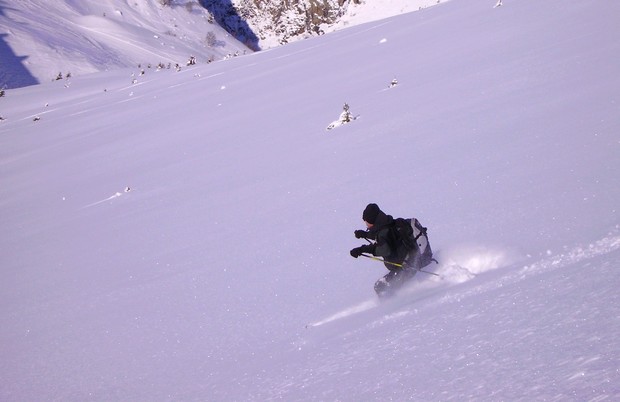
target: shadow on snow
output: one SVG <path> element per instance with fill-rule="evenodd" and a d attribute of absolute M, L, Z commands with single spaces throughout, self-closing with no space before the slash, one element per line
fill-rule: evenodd
<path fill-rule="evenodd" d="M 218 24 L 238 40 L 243 43 L 255 52 L 261 50 L 258 44 L 259 40 L 255 33 L 252 30 L 243 17 L 239 15 L 231 0 L 200 0 L 200 4 L 212 14 Z"/>
<path fill-rule="evenodd" d="M 16 88 L 39 84 L 38 80 L 36 79 L 24 65 L 23 62 L 29 56 L 19 56 L 15 54 L 4 38 L 9 35 L 6 33 L 0 33 L 0 88 Z M 0 19 L 7 18 L 4 11 L 7 7 L 5 1 L 0 1 Z"/>

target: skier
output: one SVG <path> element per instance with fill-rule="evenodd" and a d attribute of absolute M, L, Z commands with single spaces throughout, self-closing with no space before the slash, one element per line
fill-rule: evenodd
<path fill-rule="evenodd" d="M 365 253 L 369 253 L 375 256 L 383 257 L 384 265 L 390 271 L 375 283 L 374 289 L 378 296 L 382 297 L 390 295 L 415 275 L 416 271 L 422 268 L 427 258 L 422 258 L 418 247 L 411 249 L 398 239 L 398 233 L 395 228 L 395 219 L 381 211 L 377 204 L 371 203 L 364 209 L 362 217 L 368 230 L 358 230 L 354 232 L 356 238 L 365 238 L 371 243 L 350 250 L 351 257 L 357 258 Z M 430 258 L 432 259 L 432 253 L 429 245 Z"/>

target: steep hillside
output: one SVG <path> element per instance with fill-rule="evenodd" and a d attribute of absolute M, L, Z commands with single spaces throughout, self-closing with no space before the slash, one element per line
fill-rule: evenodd
<path fill-rule="evenodd" d="M 486 1 L 453 0 L 445 4 L 215 63 L 187 66 L 180 71 L 121 68 L 23 88 L 7 90 L 0 103 L 0 401 L 333 401 L 440 400 L 575 401 L 620 399 L 618 334 L 620 330 L 620 219 L 619 214 L 620 72 L 620 2 L 546 0 L 505 1 L 500 8 Z M 426 226 L 439 263 L 426 268 L 435 275 L 419 273 L 402 293 L 384 303 L 377 302 L 372 284 L 388 272 L 380 262 L 350 256 L 349 250 L 363 243 L 353 232 L 363 227 L 362 210 L 371 201 L 393 216 L 416 216 Z M 326 127 L 338 118 L 346 101 L 357 120 L 326 131 Z"/>
<path fill-rule="evenodd" d="M 69 72 L 73 76 L 139 65 L 155 67 L 159 63 L 173 68 L 177 64 L 185 66 L 192 55 L 201 63 L 218 60 L 237 54 L 244 54 L 251 51 L 216 24 L 212 16 L 196 2 L 189 1 L 175 6 L 164 6 L 154 0 L 112 1 L 104 2 L 65 0 L 52 2 L 36 0 L 14 3 L 0 1 L 0 87 L 13 88 L 55 80 L 61 74 L 64 79 Z"/>
<path fill-rule="evenodd" d="M 277 2 L 189 0 L 112 0 L 107 2 L 66 0 L 51 2 L 39 0 L 24 2 L 0 1 L 0 88 L 14 88 L 46 82 L 60 78 L 139 65 L 155 67 L 158 63 L 166 67 L 184 66 L 193 55 L 195 63 L 206 63 L 280 45 L 354 25 L 420 9 L 437 3 L 429 0 L 395 0 L 383 1 L 380 6 L 356 0 L 352 2 L 338 0 Z"/>

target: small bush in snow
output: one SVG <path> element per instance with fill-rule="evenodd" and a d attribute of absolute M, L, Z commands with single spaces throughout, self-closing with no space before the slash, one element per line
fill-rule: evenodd
<path fill-rule="evenodd" d="M 213 47 L 217 46 L 218 41 L 216 35 L 213 31 L 209 31 L 206 35 L 206 39 L 205 40 L 208 47 Z"/>

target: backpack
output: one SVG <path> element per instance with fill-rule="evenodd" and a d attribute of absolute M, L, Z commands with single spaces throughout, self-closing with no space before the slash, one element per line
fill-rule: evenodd
<path fill-rule="evenodd" d="M 406 219 L 402 218 L 396 218 L 394 221 L 394 232 L 396 239 L 397 245 L 402 245 L 407 251 L 407 253 L 415 252 L 419 253 L 421 260 L 423 266 L 433 261 L 432 252 L 428 239 L 427 228 L 422 226 L 419 221 L 415 218 Z"/>

